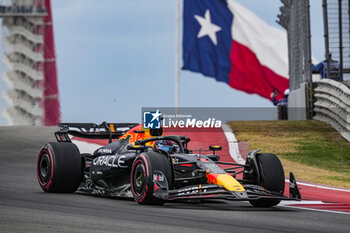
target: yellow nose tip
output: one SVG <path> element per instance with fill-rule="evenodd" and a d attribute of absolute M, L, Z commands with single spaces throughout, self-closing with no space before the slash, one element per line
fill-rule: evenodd
<path fill-rule="evenodd" d="M 234 178 L 228 174 L 221 174 L 217 176 L 216 181 L 217 179 L 217 184 L 220 185 L 224 186 L 227 190 L 232 191 L 245 191 L 245 190 L 241 184 Z"/>

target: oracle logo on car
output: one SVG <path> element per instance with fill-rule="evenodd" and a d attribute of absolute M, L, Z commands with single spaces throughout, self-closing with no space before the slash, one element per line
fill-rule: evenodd
<path fill-rule="evenodd" d="M 125 165 L 125 159 L 126 157 L 122 155 L 122 156 L 111 155 L 109 156 L 100 156 L 94 159 L 93 161 L 93 165 L 102 166 L 114 167 L 119 168 L 125 168 L 129 167 Z"/>

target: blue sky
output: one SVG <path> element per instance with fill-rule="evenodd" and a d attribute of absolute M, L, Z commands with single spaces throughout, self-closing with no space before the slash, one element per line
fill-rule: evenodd
<path fill-rule="evenodd" d="M 106 0 L 102 1 L 88 0 L 52 0 L 56 49 L 62 116 L 62 121 L 69 122 L 93 122 L 98 123 L 103 121 L 118 122 L 140 122 L 141 107 L 157 106 L 162 107 L 174 107 L 175 45 L 175 0 Z M 273 107 L 271 102 L 256 95 L 249 95 L 231 88 L 227 85 L 201 75 L 187 71 L 181 71 L 180 96 L 180 107 Z M 324 49 L 322 13 L 322 0 L 311 0 L 312 38 L 312 54 L 321 61 Z M 279 7 L 283 4 L 278 0 L 237 0 L 243 5 L 250 9 L 269 24 L 275 26 L 280 27 L 275 21 L 279 12 Z M 4 100 L 0 99 L 0 108 L 5 106 Z M 6 124 L 5 119 L 0 119 L 0 124 Z M 1 90 L 7 88 L 1 83 Z"/>

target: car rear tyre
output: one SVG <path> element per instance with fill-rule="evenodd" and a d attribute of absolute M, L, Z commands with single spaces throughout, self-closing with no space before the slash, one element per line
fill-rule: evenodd
<path fill-rule="evenodd" d="M 38 158 L 37 165 L 37 175 L 39 183 L 43 191 L 47 192 L 58 193 L 71 193 L 76 191 L 83 177 L 82 162 L 79 151 L 76 145 L 71 143 L 65 142 L 52 142 L 46 144 L 40 151 Z"/>
<path fill-rule="evenodd" d="M 285 181 L 284 170 L 282 165 L 279 159 L 276 155 L 267 153 L 263 153 L 261 154 L 257 154 L 256 156 L 260 177 L 260 184 L 264 188 L 270 191 L 279 192 L 277 193 L 284 194 Z M 253 200 L 249 202 L 256 207 L 270 207 L 278 205 L 281 201 L 272 199 L 262 198 L 263 199 Z"/>
<path fill-rule="evenodd" d="M 134 199 L 140 204 L 147 204 L 160 205 L 164 203 L 164 200 L 158 199 L 153 196 L 154 190 L 153 175 L 153 171 L 159 171 L 163 173 L 167 181 L 169 187 L 167 188 L 172 188 L 173 178 L 173 171 L 171 161 L 166 155 L 155 152 L 147 152 L 141 154 L 137 156 L 133 163 L 132 167 L 131 176 L 131 189 Z"/>

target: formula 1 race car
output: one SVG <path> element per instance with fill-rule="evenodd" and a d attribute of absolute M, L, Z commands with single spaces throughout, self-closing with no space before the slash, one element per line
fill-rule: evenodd
<path fill-rule="evenodd" d="M 185 136 L 163 136 L 163 129 L 144 129 L 142 125 L 105 123 L 98 125 L 85 123 L 59 123 L 60 130 L 54 134 L 58 142 L 50 142 L 43 146 L 39 153 L 37 165 L 37 175 L 40 186 L 46 192 L 75 192 L 117 197 L 133 197 L 139 204 L 162 204 L 168 201 L 194 199 L 224 199 L 236 201 L 249 201 L 253 206 L 262 207 L 271 207 L 277 205 L 282 200 L 302 200 L 295 178 L 291 172 L 290 177 L 289 197 L 283 195 L 285 187 L 285 178 L 282 164 L 276 155 L 267 153 L 261 153 L 257 150 L 250 152 L 247 156 L 245 164 L 239 164 L 220 161 L 220 157 L 216 152 L 221 150 L 221 146 L 210 146 L 207 154 L 197 153 L 188 149 L 189 138 Z M 109 139 L 109 143 L 96 150 L 93 154 L 80 153 L 76 145 L 71 142 L 71 136 L 95 139 Z"/>

